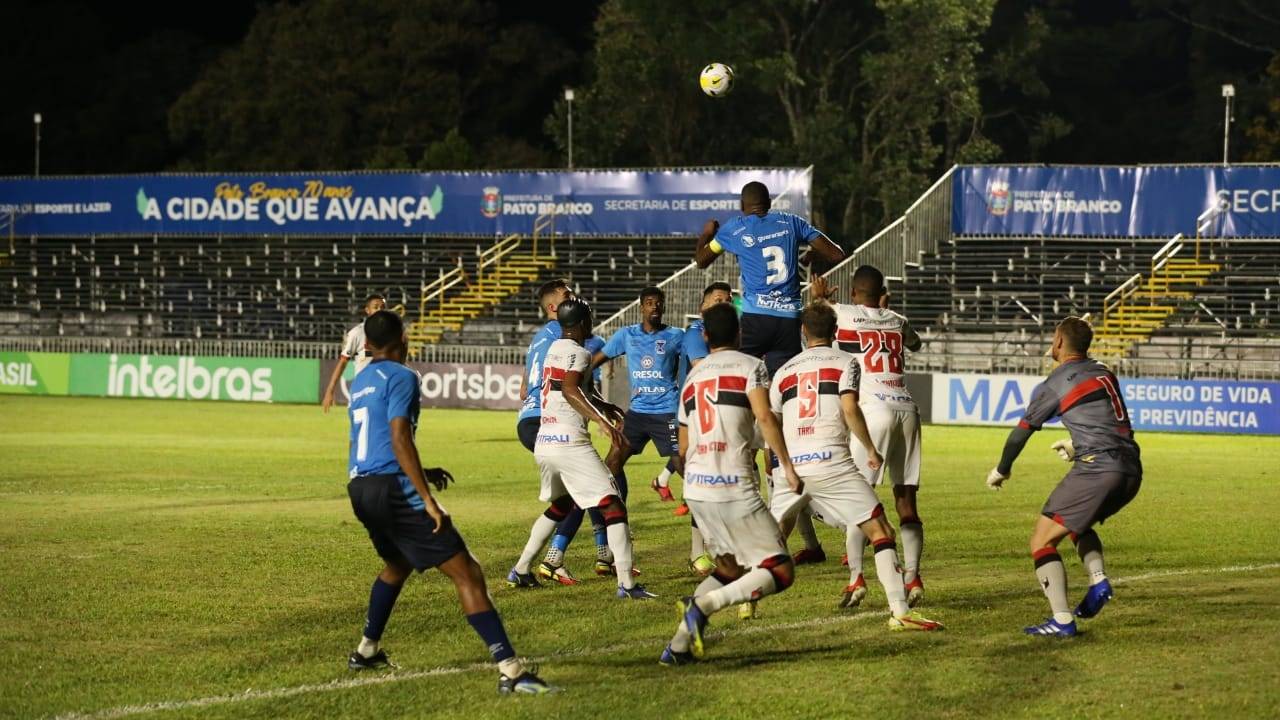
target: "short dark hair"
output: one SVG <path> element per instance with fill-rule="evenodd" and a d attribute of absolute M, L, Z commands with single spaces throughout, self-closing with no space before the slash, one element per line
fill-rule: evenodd
<path fill-rule="evenodd" d="M 367 308 L 370 304 L 376 300 L 382 300 L 385 304 L 385 297 L 380 294 L 375 293 L 367 296 L 364 300 L 362 307 Z"/>
<path fill-rule="evenodd" d="M 771 203 L 768 188 L 764 183 L 757 181 L 750 181 L 742 188 L 740 197 L 742 204 L 750 206 L 753 205 L 763 205 L 767 206 Z"/>
<path fill-rule="evenodd" d="M 808 339 L 834 340 L 837 324 L 837 317 L 833 308 L 824 302 L 810 304 L 804 310 L 800 319 Z"/>
<path fill-rule="evenodd" d="M 704 310 L 702 314 L 704 328 L 710 348 L 737 347 L 739 343 L 739 334 L 740 324 L 736 309 L 730 304 L 721 303 Z"/>
<path fill-rule="evenodd" d="M 722 291 L 732 296 L 732 287 L 726 282 L 713 282 L 704 289 L 702 296 L 704 300 L 715 291 Z"/>
<path fill-rule="evenodd" d="M 404 335 L 404 328 L 402 320 L 399 315 L 387 310 L 381 310 L 374 313 L 367 318 L 363 325 L 366 339 L 371 347 L 381 350 L 385 349 L 400 341 Z"/>
<path fill-rule="evenodd" d="M 569 298 L 560 303 L 557 309 L 557 320 L 563 329 L 579 327 L 583 325 L 590 326 L 592 314 L 591 305 L 584 300 L 576 298 Z"/>
<path fill-rule="evenodd" d="M 1068 316 L 1059 322 L 1056 329 L 1062 334 L 1065 344 L 1073 350 L 1083 353 L 1088 351 L 1093 338 L 1093 331 L 1088 322 L 1077 316 Z"/>
<path fill-rule="evenodd" d="M 871 265 L 862 265 L 855 270 L 852 280 L 854 289 L 868 295 L 880 296 L 885 291 L 885 277 L 881 271 Z"/>
<path fill-rule="evenodd" d="M 538 289 L 537 294 L 538 306 L 540 310 L 544 307 L 546 298 L 553 293 L 561 289 L 571 289 L 568 279 L 562 278 L 557 278 L 543 283 Z"/>
<path fill-rule="evenodd" d="M 654 286 L 642 288 L 639 294 L 639 300 L 642 304 L 646 298 L 655 296 L 659 298 L 660 300 L 665 301 L 665 292 L 658 287 Z"/>

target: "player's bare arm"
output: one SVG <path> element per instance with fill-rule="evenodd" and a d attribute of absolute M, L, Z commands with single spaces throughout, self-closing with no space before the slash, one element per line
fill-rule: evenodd
<path fill-rule="evenodd" d="M 922 346 L 922 339 L 910 324 L 911 323 L 904 322 L 902 329 L 903 344 L 906 349 L 912 352 L 918 351 Z M 887 298 L 886 294 L 884 297 Z"/>
<path fill-rule="evenodd" d="M 592 355 L 590 369 L 593 370 L 601 366 L 612 359 L 606 355 L 605 355 L 603 351 L 597 351 Z"/>
<path fill-rule="evenodd" d="M 847 392 L 840 396 L 841 408 L 847 425 L 851 432 L 867 451 L 867 465 L 870 470 L 877 470 L 882 464 L 883 460 L 877 451 L 870 436 L 864 415 L 858 403 L 857 393 Z"/>
<path fill-rule="evenodd" d="M 814 301 L 830 302 L 831 297 L 838 291 L 838 287 L 831 286 L 826 278 L 820 275 L 815 275 L 809 284 L 809 291 Z"/>
<path fill-rule="evenodd" d="M 568 370 L 565 374 L 562 386 L 562 392 L 565 399 L 576 411 L 589 420 L 593 420 L 604 429 L 609 436 L 612 446 L 624 450 L 628 449 L 628 444 L 621 430 L 608 416 L 607 410 L 592 403 L 583 392 L 581 385 L 584 375 L 578 371 Z"/>
<path fill-rule="evenodd" d="M 438 506 L 427 485 L 426 477 L 414 439 L 412 427 L 408 419 L 403 416 L 390 419 L 393 452 L 401 469 L 410 480 L 423 500 L 425 513 L 435 522 L 434 533 L 438 533 L 444 528 L 448 518 L 447 514 Z"/>
<path fill-rule="evenodd" d="M 844 260 L 845 254 L 841 248 L 825 236 L 820 236 L 815 238 L 809 243 L 810 251 L 815 253 L 828 263 L 834 265 Z"/>
<path fill-rule="evenodd" d="M 781 467 L 793 492 L 802 494 L 804 485 L 793 467 L 782 430 L 777 418 L 773 413 L 767 388 L 758 387 L 748 391 L 748 397 L 754 416 L 766 443 L 778 458 Z"/>
<path fill-rule="evenodd" d="M 720 227 L 719 222 L 713 219 L 706 222 L 699 236 L 694 259 L 699 268 L 706 268 L 717 258 L 720 253 L 714 245 L 714 238 Z"/>
<path fill-rule="evenodd" d="M 327 413 L 333 404 L 337 385 L 350 359 L 343 354 L 340 358 L 330 378 L 325 391 L 322 403 L 323 412 Z"/>

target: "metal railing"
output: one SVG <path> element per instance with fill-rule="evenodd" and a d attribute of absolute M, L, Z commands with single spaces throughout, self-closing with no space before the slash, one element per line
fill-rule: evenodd
<path fill-rule="evenodd" d="M 418 322 L 427 323 L 427 305 L 434 300 L 438 301 L 438 309 L 443 313 L 445 292 L 465 280 L 465 272 L 460 265 L 447 273 L 442 271 L 440 275 L 435 281 L 422 286 Z"/>
<path fill-rule="evenodd" d="M 488 248 L 478 253 L 477 262 L 477 283 L 483 288 L 485 284 L 485 269 L 496 264 L 520 246 L 521 236 L 517 234 L 511 234 Z"/>
<path fill-rule="evenodd" d="M 1128 300 L 1141 286 L 1143 277 L 1140 273 L 1136 273 L 1104 298 L 1101 312 L 1102 318 L 1102 324 L 1106 324 L 1109 315 L 1119 312 L 1125 307 Z"/>

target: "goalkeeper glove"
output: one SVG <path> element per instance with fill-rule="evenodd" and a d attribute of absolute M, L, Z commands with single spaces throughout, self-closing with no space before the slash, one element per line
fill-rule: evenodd
<path fill-rule="evenodd" d="M 1065 439 L 1054 442 L 1051 447 L 1059 456 L 1062 460 L 1070 462 L 1074 459 L 1075 454 L 1073 445 L 1070 439 Z"/>
<path fill-rule="evenodd" d="M 1009 479 L 1010 475 L 1001 474 L 998 468 L 993 468 L 989 473 L 986 480 L 986 483 L 989 488 L 993 490 L 1000 490 L 1005 480 Z"/>

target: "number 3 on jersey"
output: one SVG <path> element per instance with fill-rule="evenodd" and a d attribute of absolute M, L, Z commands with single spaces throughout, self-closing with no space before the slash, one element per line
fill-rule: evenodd
<path fill-rule="evenodd" d="M 766 263 L 767 273 L 765 284 L 774 285 L 786 282 L 790 274 L 784 248 L 776 246 L 761 247 L 761 251 Z"/>
<path fill-rule="evenodd" d="M 859 331 L 859 342 L 864 362 L 865 369 L 870 373 L 887 373 L 899 374 L 903 372 L 902 334 L 896 331 Z M 885 357 L 887 355 L 888 369 L 885 368 Z M 885 355 L 881 356 L 882 349 Z"/>

